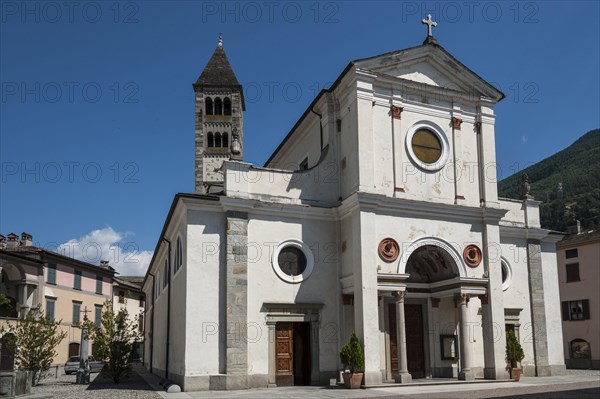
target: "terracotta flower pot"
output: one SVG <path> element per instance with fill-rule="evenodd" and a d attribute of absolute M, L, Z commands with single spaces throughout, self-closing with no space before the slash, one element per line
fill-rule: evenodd
<path fill-rule="evenodd" d="M 356 389 L 360 388 L 362 381 L 363 377 L 363 373 L 343 373 L 342 376 L 343 376 L 344 384 L 347 389 Z"/>
<path fill-rule="evenodd" d="M 511 368 L 511 378 L 516 382 L 518 382 L 520 379 L 521 374 L 522 370 L 519 368 Z"/>

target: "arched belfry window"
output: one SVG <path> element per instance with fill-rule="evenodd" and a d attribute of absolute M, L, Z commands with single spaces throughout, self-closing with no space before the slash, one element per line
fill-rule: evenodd
<path fill-rule="evenodd" d="M 219 132 L 215 133 L 214 142 L 214 147 L 219 148 L 222 146 L 221 135 L 222 134 L 218 133 Z"/>
<path fill-rule="evenodd" d="M 222 147 L 224 148 L 228 148 L 229 146 L 228 133 L 224 132 L 222 136 Z"/>
<path fill-rule="evenodd" d="M 223 105 L 222 101 L 218 96 L 214 101 L 214 114 L 217 115 L 222 115 L 223 113 Z"/>
<path fill-rule="evenodd" d="M 208 115 L 213 115 L 213 102 L 212 98 L 208 97 L 207 97 L 205 101 L 205 114 Z"/>
<path fill-rule="evenodd" d="M 214 136 L 212 132 L 208 132 L 207 137 L 207 147 L 211 148 L 214 147 Z"/>
<path fill-rule="evenodd" d="M 232 111 L 230 98 L 226 97 L 224 99 L 224 115 L 231 115 Z"/>

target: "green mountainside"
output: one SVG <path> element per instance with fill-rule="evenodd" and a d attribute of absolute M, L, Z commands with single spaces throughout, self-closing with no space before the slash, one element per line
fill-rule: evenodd
<path fill-rule="evenodd" d="M 585 134 L 570 146 L 563 150 L 521 171 L 502 180 L 498 184 L 498 192 L 500 197 L 518 199 L 521 195 L 521 173 L 528 173 L 532 194 L 536 200 L 541 201 L 540 208 L 541 224 L 543 228 L 561 231 L 567 231 L 565 207 L 569 208 L 575 219 L 580 220 L 582 228 L 588 229 L 600 226 L 600 129 L 595 129 Z"/>

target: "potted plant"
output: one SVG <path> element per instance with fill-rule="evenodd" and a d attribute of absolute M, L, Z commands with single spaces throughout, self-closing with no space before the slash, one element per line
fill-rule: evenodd
<path fill-rule="evenodd" d="M 524 353 L 522 347 L 517 339 L 515 334 L 512 330 L 508 330 L 507 334 L 506 351 L 506 358 L 510 371 L 511 378 L 515 381 L 520 381 L 521 370 L 517 365 L 524 359 Z"/>
<path fill-rule="evenodd" d="M 342 348 L 340 354 L 340 358 L 341 362 L 344 366 L 343 380 L 346 388 L 353 389 L 361 388 L 360 387 L 363 377 L 363 372 L 361 371 L 364 367 L 364 354 L 363 349 L 355 333 L 353 333 L 350 339 Z"/>

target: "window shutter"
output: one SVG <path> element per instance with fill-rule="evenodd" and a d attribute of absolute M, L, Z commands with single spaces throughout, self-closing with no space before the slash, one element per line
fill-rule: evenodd
<path fill-rule="evenodd" d="M 569 306 L 569 302 L 567 301 L 563 301 L 562 304 L 562 319 L 563 321 L 567 321 L 570 320 Z"/>
<path fill-rule="evenodd" d="M 582 299 L 583 315 L 583 319 L 585 320 L 590 319 L 589 301 L 588 299 L 584 299 L 583 301 Z"/>

